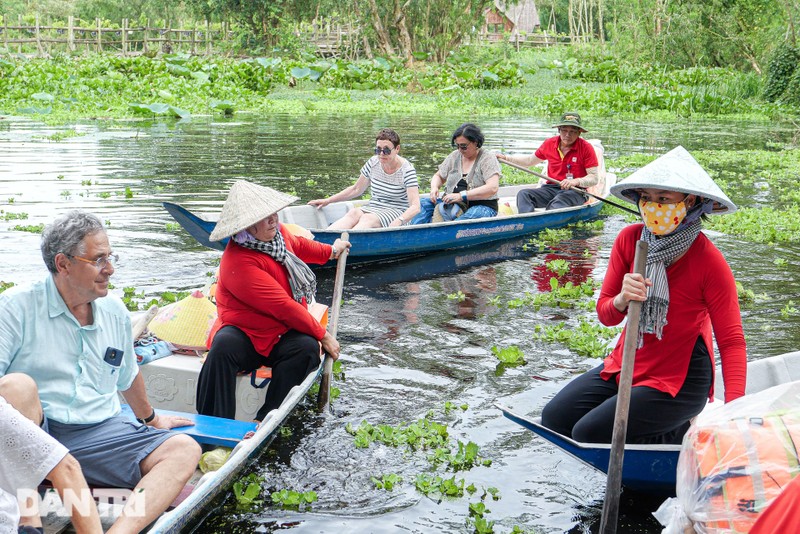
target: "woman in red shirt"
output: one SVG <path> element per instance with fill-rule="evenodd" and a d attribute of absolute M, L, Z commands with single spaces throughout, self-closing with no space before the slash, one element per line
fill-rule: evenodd
<path fill-rule="evenodd" d="M 222 326 L 216 333 L 199 377 L 197 391 L 197 411 L 201 414 L 234 419 L 236 408 L 235 390 L 237 373 L 251 371 L 265 365 L 272 367 L 272 378 L 268 388 L 264 405 L 258 411 L 255 419 L 260 422 L 272 410 L 278 408 L 292 387 L 301 383 L 320 364 L 320 347 L 335 359 L 339 356 L 339 343 L 307 310 L 316 290 L 316 278 L 305 262 L 320 264 L 337 257 L 351 243 L 337 239 L 332 246 L 292 235 L 278 221 L 277 212 L 299 199 L 240 179 L 232 186 L 218 222 L 210 237 L 213 242 L 231 236 L 221 259 L 216 297 L 219 316 Z"/>
<path fill-rule="evenodd" d="M 678 147 L 610 188 L 614 195 L 638 205 L 644 224 L 634 224 L 624 229 L 615 241 L 597 305 L 598 319 L 607 326 L 621 324 L 631 301 L 643 301 L 639 332 L 639 347 L 636 351 L 627 436 L 627 443 L 680 443 L 691 419 L 703 409 L 708 399 L 713 399 L 714 362 L 712 338 L 712 326 L 720 354 L 727 402 L 744 395 L 746 372 L 746 350 L 734 277 L 722 254 L 701 231 L 703 215 L 734 212 L 736 207 L 683 147 Z M 543 408 L 542 421 L 545 426 L 581 442 L 611 443 L 625 332 L 602 364 L 569 383 Z M 632 273 L 635 245 L 639 239 L 649 242 L 646 277 Z"/>

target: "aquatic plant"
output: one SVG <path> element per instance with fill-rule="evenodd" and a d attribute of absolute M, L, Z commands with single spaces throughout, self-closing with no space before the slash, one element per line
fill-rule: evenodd
<path fill-rule="evenodd" d="M 299 492 L 293 490 L 284 489 L 270 493 L 273 504 L 277 504 L 284 509 L 289 509 L 298 510 L 302 507 L 304 508 L 318 500 L 317 492 L 313 491 Z"/>
<path fill-rule="evenodd" d="M 2 213 L 1 219 L 5 221 L 18 220 L 26 220 L 28 217 L 28 213 L 24 212 L 17 213 L 9 212 L 5 212 L 0 209 L 0 213 Z"/>
<path fill-rule="evenodd" d="M 447 296 L 448 300 L 455 300 L 459 302 L 464 302 L 462 301 L 466 300 L 466 296 L 463 292 L 463 291 L 460 290 L 455 293 L 448 294 Z"/>
<path fill-rule="evenodd" d="M 382 489 L 388 491 L 392 491 L 396 485 L 397 485 L 403 480 L 401 476 L 397 474 L 392 473 L 390 474 L 385 474 L 379 477 L 371 477 L 371 480 L 377 489 Z"/>
<path fill-rule="evenodd" d="M 1 281 L 0 279 L 0 293 L 4 292 L 6 290 L 15 285 L 15 283 L 13 282 L 9 282 Z"/>
<path fill-rule="evenodd" d="M 44 223 L 33 225 L 16 225 L 11 228 L 11 230 L 16 231 L 20 231 L 38 234 L 41 234 L 44 228 Z"/>
<path fill-rule="evenodd" d="M 568 261 L 563 259 L 555 259 L 557 260 L 552 260 L 546 263 L 547 268 L 551 271 L 555 272 L 560 277 L 565 275 L 570 269 L 570 265 Z"/>
<path fill-rule="evenodd" d="M 237 509 L 241 511 L 250 511 L 264 502 L 258 498 L 261 492 L 261 485 L 265 479 L 255 473 L 251 473 L 233 483 L 233 493 L 237 503 Z"/>
<path fill-rule="evenodd" d="M 526 364 L 522 350 L 517 346 L 514 345 L 500 349 L 496 346 L 491 346 L 491 351 L 502 364 L 510 367 L 522 365 Z"/>
<path fill-rule="evenodd" d="M 464 470 L 468 470 L 475 466 L 481 465 L 486 466 L 491 466 L 492 460 L 479 457 L 479 446 L 471 441 L 466 444 L 459 440 L 457 442 L 457 450 L 454 451 L 449 448 L 437 448 L 429 458 L 432 465 L 435 466 L 442 464 L 446 464 L 448 468 L 455 472 Z"/>
<path fill-rule="evenodd" d="M 731 235 L 740 236 L 749 241 L 771 244 L 800 241 L 800 205 L 795 204 L 781 208 L 777 208 L 770 206 L 763 206 L 759 208 L 743 208 L 725 216 L 712 218 L 705 224 L 711 229 Z"/>
<path fill-rule="evenodd" d="M 547 342 L 563 344 L 578 355 L 597 358 L 605 356 L 610 350 L 609 341 L 621 332 L 622 327 L 606 327 L 595 322 L 580 317 L 577 328 L 568 328 L 565 322 L 547 326 L 536 325 L 533 338 Z"/>
<path fill-rule="evenodd" d="M 419 473 L 415 480 L 415 487 L 422 494 L 432 498 L 445 496 L 450 497 L 463 497 L 465 489 L 465 480 L 453 477 L 446 479 L 440 476 L 427 473 Z"/>

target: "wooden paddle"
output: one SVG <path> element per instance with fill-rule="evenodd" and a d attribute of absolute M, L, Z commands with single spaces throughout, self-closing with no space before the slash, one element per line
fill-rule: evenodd
<path fill-rule="evenodd" d="M 635 354 L 638 345 L 639 325 L 642 301 L 631 301 L 628 306 L 626 334 L 624 339 L 623 354 L 610 453 L 605 497 L 601 520 L 600 533 L 605 534 L 615 534 L 617 527 L 625 442 L 627 429 Z M 637 242 L 634 260 L 634 273 L 639 273 L 644 277 L 648 251 L 648 244 L 641 240 Z"/>
<path fill-rule="evenodd" d="M 341 252 L 338 258 L 335 276 L 329 325 L 329 331 L 334 338 L 337 336 L 339 316 L 343 291 L 343 284 L 347 257 L 349 249 L 346 247 Z M 323 363 L 324 367 L 320 382 L 320 388 L 318 396 L 318 410 L 321 412 L 328 409 L 329 405 L 330 392 L 333 363 L 333 359 L 330 354 L 326 354 Z M 341 239 L 345 241 L 349 241 L 349 232 L 342 232 Z"/>
<path fill-rule="evenodd" d="M 550 177 L 532 170 L 526 167 L 505 160 L 497 159 L 497 160 L 509 166 L 528 173 L 543 179 L 551 183 L 560 184 L 560 182 Z M 590 193 L 586 188 L 580 187 L 575 188 L 585 194 L 600 201 L 607 203 L 625 211 L 632 213 L 639 216 L 639 212 L 627 207 L 609 200 L 603 197 Z"/>

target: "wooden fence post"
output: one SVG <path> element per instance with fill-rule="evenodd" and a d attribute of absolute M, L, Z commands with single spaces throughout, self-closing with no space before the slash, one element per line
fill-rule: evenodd
<path fill-rule="evenodd" d="M 6 51 L 8 51 L 8 26 L 7 15 L 3 14 L 4 28 L 4 33 L 3 31 L 4 38 L 4 42 Z"/>
<path fill-rule="evenodd" d="M 148 32 L 150 25 L 150 21 L 149 17 L 146 21 L 145 29 L 144 27 L 143 32 L 143 53 L 145 53 L 149 51 L 148 40 Z"/>
<path fill-rule="evenodd" d="M 74 41 L 74 16 L 68 16 L 68 24 L 67 41 L 68 49 L 71 53 L 75 50 Z"/>
<path fill-rule="evenodd" d="M 196 23 L 193 22 L 191 37 L 191 55 L 196 55 Z"/>
<path fill-rule="evenodd" d="M 18 13 L 18 27 L 22 27 L 22 15 Z M 18 42 L 18 54 L 22 54 L 22 44 Z M 21 36 L 21 30 L 18 30 L 18 37 Z"/>
<path fill-rule="evenodd" d="M 128 44 L 127 40 L 128 24 L 128 19 L 124 18 L 122 21 L 122 55 L 123 57 L 127 55 L 127 48 Z"/>
<path fill-rule="evenodd" d="M 209 20 L 205 20 L 206 30 L 205 34 L 206 44 L 206 55 L 210 55 L 211 53 L 210 29 L 210 24 Z"/>
<path fill-rule="evenodd" d="M 41 42 L 40 29 L 39 16 L 40 15 L 36 14 L 35 19 L 35 37 L 37 48 L 38 54 L 40 57 L 44 56 L 44 53 Z"/>
<path fill-rule="evenodd" d="M 102 51 L 102 42 L 101 31 L 102 27 L 101 24 L 101 20 L 100 18 L 96 18 L 96 28 L 97 32 L 96 49 L 97 53 L 101 53 Z"/>

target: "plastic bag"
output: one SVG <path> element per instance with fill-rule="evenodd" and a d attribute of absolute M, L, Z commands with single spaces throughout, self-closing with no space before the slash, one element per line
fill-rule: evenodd
<path fill-rule="evenodd" d="M 215 471 L 221 468 L 231 455 L 232 449 L 223 447 L 219 447 L 210 451 L 203 453 L 199 461 L 199 468 L 204 473 L 211 471 Z"/>
<path fill-rule="evenodd" d="M 792 382 L 764 390 L 756 394 L 746 396 L 719 407 L 702 412 L 684 437 L 677 472 L 677 497 L 683 512 L 694 524 L 695 531 L 700 533 L 749 532 L 759 515 L 781 492 L 800 471 L 798 452 L 800 448 L 800 382 Z"/>

